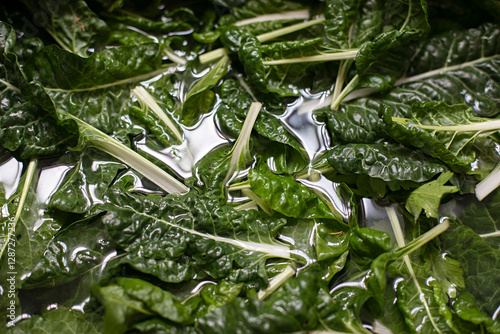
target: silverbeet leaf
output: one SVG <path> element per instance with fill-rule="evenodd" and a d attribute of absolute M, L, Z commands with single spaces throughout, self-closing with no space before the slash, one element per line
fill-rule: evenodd
<path fill-rule="evenodd" d="M 10 62 L 4 58 L 4 52 L 8 53 L 21 46 L 15 45 L 16 37 L 12 28 L 8 25 L 4 23 L 0 23 L 0 43 L 3 47 L 0 50 L 0 84 L 1 88 L 0 95 L 2 102 L 0 106 L 0 142 L 3 147 L 13 151 L 18 151 L 22 158 L 35 158 L 60 153 L 70 141 L 71 135 L 57 126 L 55 121 L 44 111 L 38 106 L 30 101 L 26 100 L 19 88 L 19 84 Z M 27 45 L 21 45 L 27 49 Z"/>
<path fill-rule="evenodd" d="M 110 161 L 110 156 L 104 155 L 97 151 L 90 149 L 78 155 L 67 155 L 60 159 L 59 163 L 72 166 L 65 174 L 61 183 L 50 199 L 49 208 L 79 214 L 90 212 L 94 208 L 97 203 L 101 203 L 104 199 L 105 193 L 120 169 L 124 169 L 127 167 L 121 163 Z"/>
<path fill-rule="evenodd" d="M 394 82 L 390 75 L 383 73 L 372 71 L 369 69 L 377 59 L 383 58 L 390 54 L 389 52 L 403 45 L 407 44 L 412 40 L 421 36 L 429 30 L 429 25 L 427 21 L 427 5 L 425 1 L 421 0 L 412 0 L 398 1 L 390 0 L 385 2 L 384 21 L 385 25 L 393 28 L 387 32 L 382 32 L 371 41 L 364 43 L 359 52 L 355 61 L 356 70 L 361 79 L 363 87 L 373 87 L 382 90 L 390 88 Z"/>
<path fill-rule="evenodd" d="M 190 89 L 185 98 L 185 101 L 182 108 L 181 118 L 184 124 L 188 126 L 194 125 L 198 120 L 200 116 L 209 112 L 215 97 L 215 94 L 210 89 L 218 83 L 223 76 L 227 73 L 229 64 L 229 57 L 223 57 L 219 62 Z"/>
<path fill-rule="evenodd" d="M 498 79 L 500 51 L 500 28 L 495 24 L 486 24 L 474 29 L 447 32 L 423 41 L 412 52 L 415 56 L 411 58 L 404 77 L 395 82 L 396 87 L 384 98 L 398 104 L 402 103 L 409 106 L 416 102 L 441 101 L 449 105 L 460 104 L 465 104 L 472 108 L 475 115 L 482 116 L 494 116 L 500 111 L 498 104 L 498 93 L 500 89 L 500 83 Z"/>
<path fill-rule="evenodd" d="M 436 175 L 448 170 L 443 164 L 427 156 L 420 152 L 396 145 L 388 143 L 377 143 L 373 144 L 354 144 L 338 145 L 329 150 L 327 154 L 329 163 L 338 173 L 345 174 L 361 174 L 387 181 L 408 181 L 419 182 L 428 181 Z"/>
<path fill-rule="evenodd" d="M 47 245 L 45 250 L 32 270 L 30 275 L 24 285 L 27 288 L 58 286 L 72 281 L 95 270 L 98 272 L 105 257 L 113 253 L 114 249 L 114 245 L 109 239 L 99 220 L 93 222 L 90 220 L 83 220 L 61 229 Z M 82 240 L 85 240 L 85 246 L 82 246 Z"/>
<path fill-rule="evenodd" d="M 6 330 L 8 334 L 37 333 L 65 333 L 72 332 L 94 334 L 98 334 L 102 333 L 102 323 L 97 319 L 95 315 L 88 315 L 79 311 L 64 309 L 56 309 L 29 319 L 18 324 Z"/>
<path fill-rule="evenodd" d="M 109 33 L 109 29 L 104 21 L 99 18 L 94 12 L 92 12 L 84 1 L 79 0 L 77 1 L 54 1 L 50 2 L 38 1 L 22 1 L 33 13 L 33 17 L 39 25 L 43 27 L 62 48 L 80 56 L 84 57 L 88 56 L 88 51 L 89 47 L 94 46 L 99 39 L 104 40 Z"/>
<path fill-rule="evenodd" d="M 251 169 L 248 176 L 253 191 L 267 202 L 272 209 L 277 211 L 286 216 L 296 218 L 321 218 L 338 219 L 339 213 L 333 213 L 325 202 L 309 188 L 290 177 L 276 175 L 268 170 L 260 168 L 260 170 L 256 169 Z"/>
<path fill-rule="evenodd" d="M 442 161 L 448 165 L 452 170 L 470 172 L 470 165 L 475 159 L 475 153 L 473 149 L 474 143 L 491 134 L 491 131 L 481 133 L 481 131 L 438 131 L 439 128 L 445 126 L 452 126 L 484 122 L 486 119 L 477 118 L 472 116 L 469 108 L 465 105 L 461 105 L 449 106 L 443 103 L 434 104 L 432 103 L 425 103 L 420 105 L 416 104 L 412 106 L 412 118 L 406 121 L 406 119 L 400 120 L 392 118 L 390 109 L 387 109 L 382 115 L 385 125 L 385 130 L 387 134 L 397 141 L 407 146 L 417 148 L 433 157 Z M 435 126 L 437 129 L 425 129 L 420 126 Z"/>
<path fill-rule="evenodd" d="M 210 195 L 199 195 L 192 191 L 184 195 L 169 196 L 164 197 L 151 195 L 147 196 L 130 193 L 116 186 L 109 194 L 109 201 L 101 207 L 108 212 L 102 219 L 111 236 L 122 250 L 126 252 L 124 260 L 137 270 L 151 274 L 166 282 L 183 282 L 203 273 L 214 278 L 227 278 L 234 282 L 243 282 L 250 285 L 259 286 L 267 286 L 267 276 L 265 268 L 266 260 L 273 257 L 290 258 L 289 247 L 278 242 L 275 238 L 279 230 L 285 223 L 284 219 L 266 218 L 255 210 L 241 212 L 219 204 L 219 199 Z"/>

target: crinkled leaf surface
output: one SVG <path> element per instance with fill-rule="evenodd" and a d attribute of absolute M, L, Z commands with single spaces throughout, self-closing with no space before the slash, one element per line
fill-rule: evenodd
<path fill-rule="evenodd" d="M 344 174 L 362 174 L 381 179 L 385 181 L 409 181 L 420 182 L 428 180 L 437 174 L 446 171 L 446 167 L 442 164 L 435 160 L 427 157 L 418 151 L 412 150 L 392 144 L 374 143 L 376 144 L 355 144 L 337 145 L 328 151 L 328 161 L 333 168 L 339 173 Z"/>
<path fill-rule="evenodd" d="M 66 2 L 62 1 L 45 3 L 45 2 L 22 1 L 37 17 L 37 23 L 48 31 L 57 43 L 64 49 L 84 57 L 88 56 L 88 48 L 95 44 L 98 39 L 104 39 L 109 32 L 106 23 L 97 16 L 94 12 L 90 10 L 85 1 L 77 0 L 79 1 Z"/>
<path fill-rule="evenodd" d="M 108 201 L 102 208 L 107 211 L 103 221 L 113 239 L 126 252 L 125 261 L 138 270 L 151 274 L 167 282 L 180 282 L 191 279 L 203 272 L 215 278 L 227 277 L 231 280 L 259 286 L 266 284 L 265 262 L 267 258 L 278 257 L 290 258 L 288 248 L 274 239 L 281 226 L 285 223 L 284 219 L 266 218 L 254 210 L 240 212 L 219 204 L 219 199 L 210 195 L 198 195 L 193 191 L 181 196 L 147 196 L 130 193 L 118 187 L 111 190 Z"/>
<path fill-rule="evenodd" d="M 301 218 L 326 218 L 335 219 L 336 216 L 330 209 L 322 199 L 308 188 L 290 177 L 276 175 L 268 170 L 264 170 L 251 169 L 248 176 L 253 191 L 267 202 L 273 210 L 277 211 L 288 217 Z"/>
<path fill-rule="evenodd" d="M 94 315 L 88 315 L 79 311 L 64 309 L 57 309 L 46 312 L 42 315 L 38 315 L 20 323 L 15 326 L 8 329 L 7 333 L 11 334 L 32 333 L 69 333 L 74 332 L 79 333 L 98 334 L 102 333 L 102 324 L 98 321 Z"/>

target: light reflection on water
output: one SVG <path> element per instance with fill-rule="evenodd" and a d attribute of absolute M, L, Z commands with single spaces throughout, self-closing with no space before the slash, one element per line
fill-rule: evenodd
<path fill-rule="evenodd" d="M 136 142 L 137 149 L 150 155 L 164 163 L 168 166 L 179 176 L 184 179 L 192 176 L 193 167 L 196 163 L 213 149 L 228 142 L 218 131 L 214 120 L 216 108 L 211 113 L 207 115 L 196 125 L 190 128 L 184 128 L 185 141 L 181 144 L 172 146 L 159 151 L 155 150 L 147 146 L 147 139 L 143 138 Z"/>
<path fill-rule="evenodd" d="M 13 157 L 11 157 L 4 162 L 0 166 L 0 183 L 3 187 L 5 194 L 5 199 L 10 198 L 16 191 L 22 174 L 23 164 L 17 160 Z"/>

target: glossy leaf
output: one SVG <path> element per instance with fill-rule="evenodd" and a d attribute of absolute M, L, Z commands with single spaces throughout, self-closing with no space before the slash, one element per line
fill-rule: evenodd
<path fill-rule="evenodd" d="M 229 59 L 228 57 L 223 57 L 217 64 L 190 89 L 186 96 L 182 111 L 182 119 L 185 124 L 189 126 L 195 124 L 200 116 L 209 112 L 210 108 L 215 97 L 214 93 L 209 89 L 217 84 L 220 80 L 228 71 Z"/>
<path fill-rule="evenodd" d="M 57 309 L 47 312 L 42 315 L 39 315 L 17 324 L 13 327 L 7 329 L 7 333 L 11 334 L 32 333 L 53 333 L 57 332 L 60 333 L 76 331 L 80 333 L 99 334 L 102 332 L 102 327 L 101 323 L 97 321 L 93 315 L 88 315 L 84 314 L 79 311 L 63 309 Z"/>
<path fill-rule="evenodd" d="M 353 144 L 339 145 L 333 148 L 328 151 L 328 161 L 333 168 L 339 173 L 344 174 L 362 174 L 381 179 L 385 181 L 411 181 L 418 182 L 427 181 L 437 174 L 446 171 L 446 167 L 434 160 L 427 157 L 418 151 L 412 150 L 392 144 Z"/>
<path fill-rule="evenodd" d="M 427 183 L 414 190 L 408 197 L 406 201 L 405 206 L 409 212 L 413 214 L 414 218 L 417 219 L 423 209 L 427 217 L 431 217 L 438 218 L 438 210 L 441 203 L 441 200 L 444 195 L 456 192 L 460 189 L 454 186 L 445 186 L 444 184 L 452 177 L 453 173 L 447 172 L 442 174 L 435 180 Z"/>
<path fill-rule="evenodd" d="M 87 52 L 89 48 L 93 47 L 98 39 L 102 39 L 109 33 L 107 25 L 93 12 L 90 9 L 84 1 L 66 2 L 55 2 L 47 3 L 41 2 L 23 1 L 26 6 L 35 14 L 39 25 L 46 29 L 62 48 L 84 57 L 88 56 Z"/>
<path fill-rule="evenodd" d="M 109 196 L 109 202 L 103 207 L 108 213 L 102 218 L 111 236 L 123 250 L 127 251 L 126 261 L 136 269 L 153 275 L 167 282 L 179 282 L 192 279 L 196 271 L 201 270 L 215 278 L 228 278 L 233 281 L 260 285 L 265 284 L 266 275 L 264 267 L 266 259 L 273 257 L 290 258 L 289 248 L 273 239 L 285 220 L 265 218 L 255 211 L 236 211 L 226 206 L 220 206 L 218 198 L 207 195 L 198 195 L 192 192 L 182 196 L 148 196 L 131 194 L 119 188 L 115 188 Z M 130 203 L 126 206 L 114 204 L 124 202 Z M 140 221 L 138 226 L 135 221 Z"/>
<path fill-rule="evenodd" d="M 308 188 L 290 177 L 280 176 L 274 174 L 268 170 L 263 170 L 251 169 L 248 176 L 252 190 L 267 202 L 272 209 L 279 212 L 288 217 L 301 218 L 327 218 L 334 219 L 341 215 L 338 213 L 333 213 L 325 202 Z"/>

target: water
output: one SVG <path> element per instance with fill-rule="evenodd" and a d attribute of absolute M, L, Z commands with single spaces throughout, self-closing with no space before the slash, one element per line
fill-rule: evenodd
<path fill-rule="evenodd" d="M 19 184 L 23 168 L 23 164 L 14 158 L 15 157 L 10 156 L 4 161 L 0 165 L 0 183 L 3 187 L 5 193 L 5 199 L 9 199 L 16 191 Z"/>

